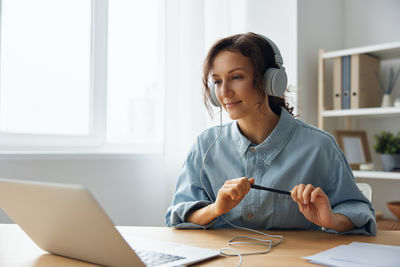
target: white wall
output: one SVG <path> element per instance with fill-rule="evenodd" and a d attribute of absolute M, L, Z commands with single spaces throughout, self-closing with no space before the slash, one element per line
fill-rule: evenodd
<path fill-rule="evenodd" d="M 400 24 L 400 1 L 396 0 L 382 0 L 378 1 L 374 0 L 346 0 L 344 3 L 343 15 L 344 13 L 344 25 L 345 25 L 343 33 L 344 37 L 344 47 L 346 48 L 398 41 L 400 40 L 400 32 L 399 28 Z"/>
<path fill-rule="evenodd" d="M 165 210 L 163 199 L 164 195 L 163 162 L 161 156 L 142 156 L 83 156 L 54 156 L 50 159 L 40 156 L 35 159 L 26 157 L 22 159 L 0 158 L 0 177 L 6 178 L 54 182 L 61 183 L 73 183 L 85 185 L 111 218 L 116 225 L 145 225 L 158 226 L 163 225 L 163 217 Z M 9 218 L 0 209 L 0 222 L 10 222 Z"/>
<path fill-rule="evenodd" d="M 343 1 L 317 0 L 300 0 L 298 6 L 298 45 L 297 49 L 298 53 L 298 62 L 297 66 L 298 70 L 298 100 L 299 118 L 304 121 L 316 125 L 317 123 L 317 105 L 318 89 L 317 85 L 318 57 L 318 53 L 319 49 L 332 50 L 342 49 L 344 41 L 343 32 L 344 25 L 343 18 Z"/>

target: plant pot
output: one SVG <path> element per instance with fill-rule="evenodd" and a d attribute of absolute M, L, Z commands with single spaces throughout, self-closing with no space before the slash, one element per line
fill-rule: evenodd
<path fill-rule="evenodd" d="M 382 98 L 381 107 L 391 107 L 392 105 L 391 95 L 389 94 L 384 94 Z"/>
<path fill-rule="evenodd" d="M 381 158 L 382 166 L 383 171 L 400 171 L 400 154 L 381 154 Z"/>

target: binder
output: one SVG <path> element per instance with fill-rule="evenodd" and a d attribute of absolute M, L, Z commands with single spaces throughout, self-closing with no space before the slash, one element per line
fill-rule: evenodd
<path fill-rule="evenodd" d="M 351 60 L 350 56 L 343 56 L 342 59 L 342 95 L 341 108 L 344 109 L 350 109 L 350 95 L 351 75 L 350 71 L 351 67 Z"/>
<path fill-rule="evenodd" d="M 342 84 L 342 66 L 341 57 L 338 57 L 333 59 L 333 108 L 336 110 L 341 109 L 342 87 L 341 82 Z"/>
<path fill-rule="evenodd" d="M 382 93 L 380 91 L 379 82 L 374 72 L 379 73 L 380 67 L 380 59 L 370 56 L 366 54 L 356 54 L 351 56 L 351 101 L 350 105 L 352 109 L 360 108 L 375 107 L 379 107 Z"/>
<path fill-rule="evenodd" d="M 365 54 L 353 54 L 355 55 L 339 57 L 333 59 L 333 109 L 352 109 L 372 107 L 379 107 L 382 94 L 379 88 L 379 82 L 376 76 L 375 72 L 379 73 L 380 67 L 380 60 L 372 56 Z"/>

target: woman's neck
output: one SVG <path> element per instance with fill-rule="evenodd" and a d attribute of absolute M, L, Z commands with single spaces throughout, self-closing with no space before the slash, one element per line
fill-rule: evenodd
<path fill-rule="evenodd" d="M 268 105 L 264 110 L 264 112 L 260 112 L 258 116 L 252 116 L 248 118 L 239 119 L 238 122 L 239 127 L 243 135 L 253 143 L 257 145 L 263 142 L 271 133 L 274 129 L 278 123 L 280 117 L 271 110 Z"/>

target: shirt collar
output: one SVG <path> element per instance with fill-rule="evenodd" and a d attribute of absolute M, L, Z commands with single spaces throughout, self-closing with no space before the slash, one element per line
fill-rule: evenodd
<path fill-rule="evenodd" d="M 262 159 L 269 165 L 272 161 L 281 151 L 285 147 L 293 133 L 297 124 L 295 119 L 287 110 L 283 108 L 277 125 L 268 137 L 260 144 L 254 147 L 259 154 Z M 251 143 L 240 131 L 237 121 L 234 121 L 232 129 L 232 134 L 233 140 L 237 147 L 239 153 L 243 157 L 248 150 Z"/>
<path fill-rule="evenodd" d="M 248 149 L 248 148 L 251 144 L 251 141 L 246 138 L 240 131 L 237 121 L 234 121 L 232 127 L 232 134 L 233 140 L 236 145 L 240 155 L 243 156 Z"/>

